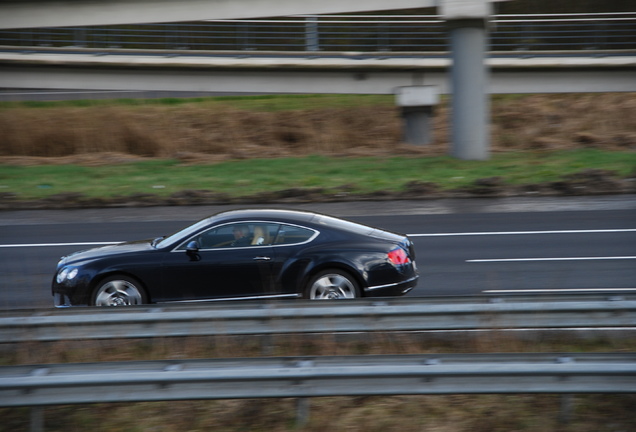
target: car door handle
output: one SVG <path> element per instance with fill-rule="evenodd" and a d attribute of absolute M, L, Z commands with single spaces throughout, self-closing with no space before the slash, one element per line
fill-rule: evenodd
<path fill-rule="evenodd" d="M 271 257 L 265 256 L 256 256 L 258 257 L 254 257 L 253 260 L 260 261 L 267 261 L 271 260 Z"/>

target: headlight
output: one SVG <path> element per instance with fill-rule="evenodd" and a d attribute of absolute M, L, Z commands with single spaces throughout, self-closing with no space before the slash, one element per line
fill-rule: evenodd
<path fill-rule="evenodd" d="M 68 273 L 68 268 L 63 268 L 59 273 L 58 271 L 57 277 L 56 279 L 57 283 L 61 283 L 65 280 Z"/>
<path fill-rule="evenodd" d="M 78 272 L 78 268 L 73 268 L 68 272 L 67 277 L 67 279 L 70 280 L 74 279 L 77 276 Z"/>
<path fill-rule="evenodd" d="M 64 267 L 58 274 L 56 278 L 57 283 L 61 283 L 65 281 L 65 280 L 69 280 L 69 281 L 73 279 L 77 276 L 78 272 L 78 268 L 68 267 Z"/>

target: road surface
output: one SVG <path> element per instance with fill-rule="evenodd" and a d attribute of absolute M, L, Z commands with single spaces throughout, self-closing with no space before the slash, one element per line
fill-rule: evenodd
<path fill-rule="evenodd" d="M 636 293 L 636 195 L 602 197 L 475 199 L 336 203 L 284 206 L 323 212 L 410 235 L 415 242 L 420 281 L 409 296 L 450 295 L 478 295 L 485 293 L 605 292 L 610 293 Z M 19 308 L 52 308 L 50 284 L 57 261 L 62 255 L 102 243 L 151 238 L 170 233 L 213 213 L 238 206 L 203 206 L 199 207 L 164 207 L 70 210 L 0 211 L 0 309 Z"/>

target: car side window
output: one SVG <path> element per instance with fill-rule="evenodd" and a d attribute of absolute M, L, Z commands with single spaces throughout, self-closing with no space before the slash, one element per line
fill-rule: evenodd
<path fill-rule="evenodd" d="M 199 249 L 210 249 L 240 247 L 264 246 L 271 245 L 279 230 L 279 224 L 275 223 L 239 223 L 229 224 L 214 228 L 199 234 L 185 242 L 179 249 L 184 250 L 187 244 L 193 240 L 197 242 Z"/>
<path fill-rule="evenodd" d="M 275 223 L 256 223 L 250 224 L 251 230 L 251 245 L 256 246 L 271 245 L 275 238 L 279 230 L 279 224 Z"/>
<path fill-rule="evenodd" d="M 196 241 L 200 249 L 208 249 L 220 247 L 227 247 L 234 240 L 231 227 L 219 227 L 204 232 L 191 239 Z"/>
<path fill-rule="evenodd" d="M 285 245 L 302 243 L 307 241 L 311 239 L 316 233 L 315 231 L 309 229 L 296 226 L 288 225 L 280 225 L 280 228 L 274 241 L 273 245 Z"/>

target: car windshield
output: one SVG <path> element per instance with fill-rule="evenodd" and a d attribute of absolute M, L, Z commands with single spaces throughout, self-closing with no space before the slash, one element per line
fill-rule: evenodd
<path fill-rule="evenodd" d="M 155 248 L 160 249 L 168 246 L 181 239 L 188 237 L 203 228 L 209 225 L 211 219 L 206 218 L 175 233 L 165 238 L 155 245 L 154 244 Z"/>

